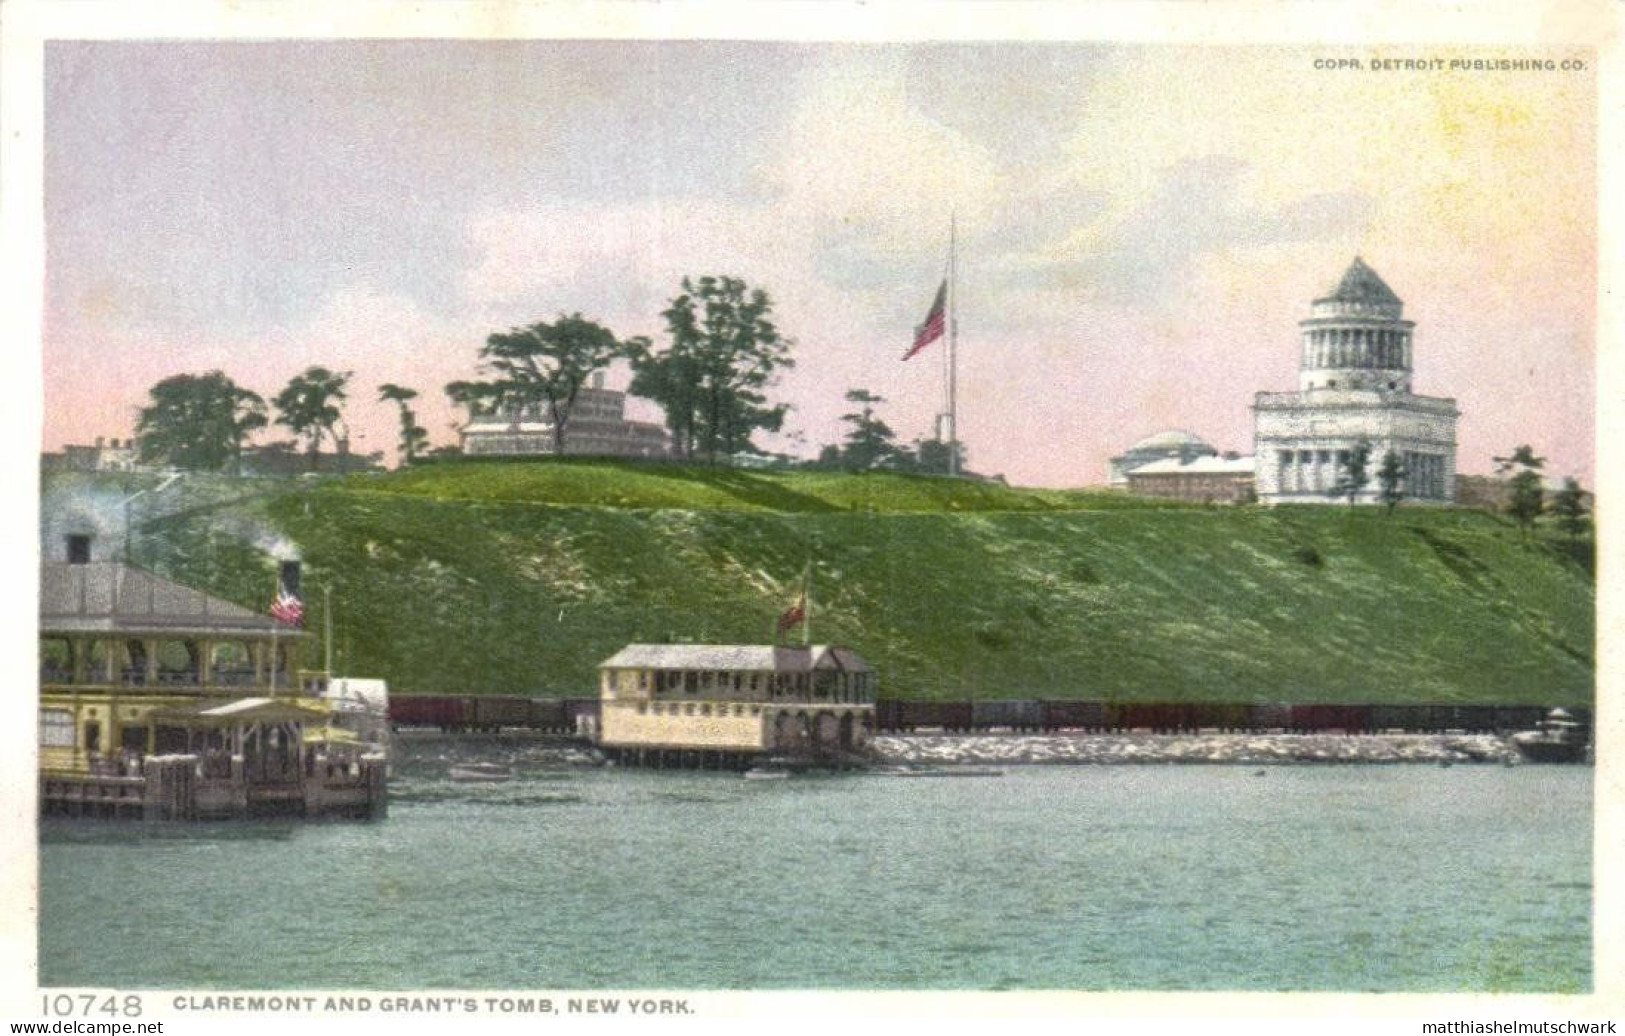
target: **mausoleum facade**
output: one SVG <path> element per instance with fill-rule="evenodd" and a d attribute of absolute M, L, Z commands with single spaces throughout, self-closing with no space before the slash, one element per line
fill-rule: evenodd
<path fill-rule="evenodd" d="M 1259 392 L 1255 398 L 1256 495 L 1261 503 L 1325 503 L 1335 493 L 1359 444 L 1369 445 L 1368 480 L 1356 502 L 1376 503 L 1380 487 L 1377 474 L 1387 453 L 1395 453 L 1404 466 L 1403 494 L 1407 502 L 1448 504 L 1455 498 L 1457 408 L 1454 399 L 1423 396 L 1412 393 L 1414 322 L 1403 319 L 1403 301 L 1357 256 L 1332 293 L 1313 302 L 1310 316 L 1301 322 L 1300 383 L 1297 392 Z"/>

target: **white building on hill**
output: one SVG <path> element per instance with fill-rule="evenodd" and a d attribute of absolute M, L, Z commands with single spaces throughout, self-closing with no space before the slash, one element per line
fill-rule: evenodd
<path fill-rule="evenodd" d="M 659 424 L 630 420 L 625 417 L 626 393 L 603 388 L 602 374 L 596 374 L 591 386 L 580 389 L 571 409 L 565 429 L 564 454 L 577 455 L 660 458 L 669 456 L 669 441 L 665 428 Z M 532 406 L 504 408 L 494 413 L 475 414 L 460 432 L 465 455 L 550 455 L 556 452 L 552 420 L 545 403 Z"/>
<path fill-rule="evenodd" d="M 1457 408 L 1453 399 L 1413 395 L 1412 321 L 1402 319 L 1402 300 L 1357 256 L 1332 293 L 1313 302 L 1310 318 L 1301 321 L 1302 337 L 1299 392 L 1259 392 L 1255 398 L 1256 492 L 1260 503 L 1327 502 L 1359 443 L 1369 443 L 1368 482 L 1357 502 L 1376 503 L 1379 488 L 1376 475 L 1387 452 L 1396 453 L 1405 467 L 1404 495 L 1408 501 L 1442 504 L 1455 500 Z"/>

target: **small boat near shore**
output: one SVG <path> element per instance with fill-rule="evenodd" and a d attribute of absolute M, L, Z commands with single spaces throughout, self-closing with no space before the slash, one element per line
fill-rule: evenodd
<path fill-rule="evenodd" d="M 983 777 L 1002 777 L 1005 771 L 993 768 L 963 765 L 951 765 L 942 767 L 920 768 L 905 767 L 872 771 L 881 776 L 924 778 L 960 778 Z"/>
<path fill-rule="evenodd" d="M 1565 709 L 1555 708 L 1541 722 L 1536 730 L 1522 732 L 1512 736 L 1511 742 L 1527 760 L 1539 763 L 1577 763 L 1585 761 L 1588 747 L 1586 737 L 1579 725 Z"/>
<path fill-rule="evenodd" d="M 455 764 L 449 768 L 448 775 L 452 781 L 468 783 L 493 783 L 507 781 L 513 778 L 513 770 L 499 763 L 473 763 Z"/>

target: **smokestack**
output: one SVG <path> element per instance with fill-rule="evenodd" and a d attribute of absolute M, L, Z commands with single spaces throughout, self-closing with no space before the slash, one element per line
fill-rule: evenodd
<path fill-rule="evenodd" d="M 281 562 L 279 579 L 281 591 L 291 597 L 303 599 L 300 591 L 301 577 L 301 563 L 297 560 L 286 560 Z"/>

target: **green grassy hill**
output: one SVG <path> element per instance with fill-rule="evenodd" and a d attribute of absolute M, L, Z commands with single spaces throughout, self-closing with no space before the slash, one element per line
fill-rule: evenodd
<path fill-rule="evenodd" d="M 850 644 L 879 667 L 885 695 L 925 697 L 1070 697 L 1153 700 L 1590 703 L 1594 678 L 1594 592 L 1590 575 L 1553 541 L 1528 537 L 1486 513 L 1401 508 L 1394 516 L 1334 506 L 1268 509 L 1162 506 L 1107 493 L 1028 490 L 926 477 L 718 471 L 673 466 L 581 462 L 445 463 L 394 474 L 257 485 L 252 495 L 189 487 L 196 501 L 143 524 L 136 547 L 141 564 L 253 607 L 269 604 L 275 566 L 262 546 L 280 536 L 302 552 L 312 630 L 322 630 L 323 590 L 331 590 L 340 672 L 387 678 L 396 692 L 591 695 L 596 664 L 629 641 L 765 642 L 809 560 L 813 567 L 813 639 Z"/>

